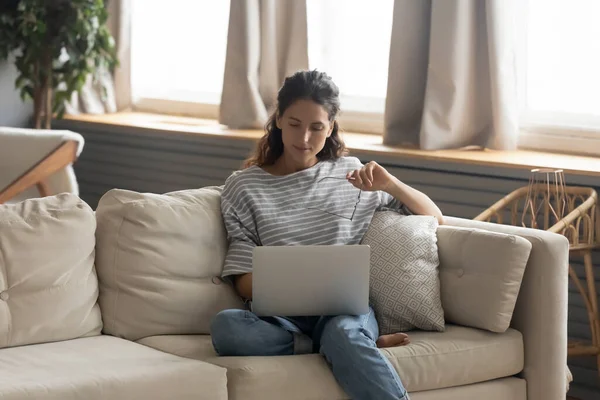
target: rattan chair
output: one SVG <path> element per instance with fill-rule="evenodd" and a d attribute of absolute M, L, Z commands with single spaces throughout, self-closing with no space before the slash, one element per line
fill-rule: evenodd
<path fill-rule="evenodd" d="M 591 343 L 569 342 L 568 356 L 596 356 L 600 373 L 600 316 L 592 260 L 592 251 L 600 246 L 600 218 L 597 203 L 597 194 L 594 189 L 585 187 L 562 186 L 559 194 L 547 183 L 533 183 L 526 187 L 522 187 L 509 194 L 476 217 L 475 220 L 507 224 L 545 230 L 566 236 L 570 244 L 570 255 L 582 256 L 585 273 L 585 283 L 580 279 L 571 265 L 569 265 L 569 275 L 582 297 L 587 310 L 591 334 Z M 560 215 L 565 217 L 556 218 Z"/>

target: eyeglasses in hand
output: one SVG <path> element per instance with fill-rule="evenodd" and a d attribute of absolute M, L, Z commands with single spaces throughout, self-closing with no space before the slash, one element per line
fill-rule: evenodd
<path fill-rule="evenodd" d="M 361 195 L 362 190 L 355 187 L 348 183 L 349 186 L 347 190 L 354 190 L 358 192 L 356 199 L 351 207 L 352 208 L 352 212 L 350 216 L 345 215 L 341 215 L 341 213 L 326 210 L 321 207 L 305 207 L 308 209 L 318 210 L 325 213 L 342 218 L 352 221 L 354 217 L 359 203 L 360 203 Z M 318 180 L 316 183 L 318 185 L 322 182 L 329 179 L 334 180 L 341 180 L 348 181 L 347 177 L 336 177 L 333 176 L 329 177 L 324 177 Z M 327 193 L 323 187 L 324 194 L 326 197 L 325 202 L 333 200 L 335 202 L 336 199 L 331 197 L 336 194 L 335 191 L 332 193 Z M 317 186 L 316 190 L 322 189 Z M 346 205 L 341 205 L 342 208 Z M 341 188 L 344 190 L 347 188 Z"/>

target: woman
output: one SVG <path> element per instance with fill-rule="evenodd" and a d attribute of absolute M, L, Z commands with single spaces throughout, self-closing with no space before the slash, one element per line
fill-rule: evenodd
<path fill-rule="evenodd" d="M 221 208 L 230 243 L 222 275 L 231 279 L 239 295 L 248 300 L 252 300 L 252 249 L 259 245 L 335 245 L 360 243 L 375 211 L 383 207 L 416 214 L 433 215 L 442 223 L 442 215 L 438 207 L 424 194 L 404 184 L 375 162 L 362 165 L 357 158 L 343 157 L 345 150 L 336 119 L 339 111 L 339 90 L 328 75 L 316 71 L 301 71 L 287 78 L 279 91 L 277 109 L 268 122 L 265 136 L 260 140 L 255 155 L 247 161 L 245 169 L 235 172 L 227 179 L 222 195 Z M 378 337 L 378 326 L 372 308 L 367 315 L 359 316 L 309 317 L 282 317 L 260 318 L 246 310 L 225 310 L 214 318 L 211 328 L 214 348 L 221 356 L 253 356 L 286 355 L 319 351 L 327 359 L 338 382 L 352 399 L 409 399 L 396 371 L 378 348 L 406 344 L 409 338 L 402 333 Z"/>

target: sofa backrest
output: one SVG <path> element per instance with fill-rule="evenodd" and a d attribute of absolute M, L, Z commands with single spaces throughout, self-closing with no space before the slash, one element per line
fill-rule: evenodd
<path fill-rule="evenodd" d="M 104 321 L 104 333 L 135 340 L 154 335 L 179 334 L 209 334 L 210 323 L 215 313 L 228 308 L 241 308 L 243 304 L 230 285 L 226 284 L 219 279 L 227 249 L 227 240 L 220 209 L 220 187 L 209 187 L 169 193 L 164 195 L 140 193 L 115 189 L 106 193 L 99 202 L 96 212 L 97 221 L 96 266 L 100 280 L 100 304 Z"/>
<path fill-rule="evenodd" d="M 105 333 L 133 340 L 155 335 L 178 334 L 208 334 L 213 315 L 226 308 L 242 308 L 243 304 L 230 285 L 219 280 L 227 248 L 227 239 L 220 208 L 221 187 L 207 187 L 176 192 L 160 195 L 115 189 L 108 192 L 100 200 L 96 213 L 98 226 L 96 236 L 96 266 L 100 280 L 100 299 Z M 440 276 L 442 304 L 447 322 L 503 333 L 509 327 L 531 246 L 528 241 L 518 236 L 467 228 L 441 226 L 438 230 L 438 247 L 440 259 Z"/>
<path fill-rule="evenodd" d="M 75 195 L 65 194 L 0 206 L 0 348 L 46 342 L 51 342 L 101 334 L 102 322 L 99 308 L 97 304 L 98 284 L 94 266 L 94 253 L 96 220 L 90 207 Z"/>

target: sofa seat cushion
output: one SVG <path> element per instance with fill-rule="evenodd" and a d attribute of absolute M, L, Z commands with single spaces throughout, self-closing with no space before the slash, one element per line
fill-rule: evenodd
<path fill-rule="evenodd" d="M 161 335 L 157 336 L 151 336 L 138 340 L 137 343 L 162 351 L 179 356 L 203 361 L 207 359 L 217 357 L 217 355 L 214 349 L 210 335 Z"/>
<path fill-rule="evenodd" d="M 414 331 L 410 333 L 411 342 L 408 346 L 384 349 L 384 353 L 398 372 L 405 386 L 410 392 L 465 385 L 518 374 L 523 368 L 524 363 L 522 335 L 512 328 L 503 333 L 497 333 L 447 324 L 445 332 L 434 332 Z M 141 343 L 160 350 L 185 357 L 195 358 L 227 368 L 230 399 L 246 399 L 263 398 L 265 392 L 272 393 L 272 398 L 298 399 L 313 398 L 347 398 L 335 380 L 322 356 L 316 354 L 274 357 L 217 357 L 212 348 L 210 335 L 190 336 L 156 336 L 143 339 Z"/>
<path fill-rule="evenodd" d="M 187 359 L 164 353 L 126 340 L 108 336 L 98 336 L 58 342 L 0 349 L 0 396 L 3 400 L 52 399 L 60 400 L 131 399 L 194 399 L 227 399 L 226 380 L 226 370 L 200 361 Z"/>

